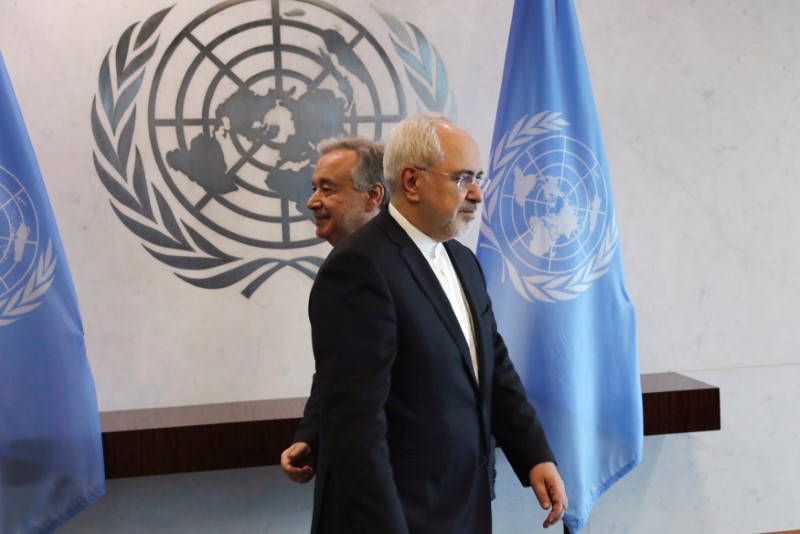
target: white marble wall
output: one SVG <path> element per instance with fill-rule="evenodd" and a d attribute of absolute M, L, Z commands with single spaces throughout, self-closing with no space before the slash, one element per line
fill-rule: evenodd
<path fill-rule="evenodd" d="M 800 528 L 800 419 L 799 414 L 800 332 L 794 323 L 800 315 L 800 220 L 798 216 L 800 161 L 800 36 L 796 23 L 800 16 L 800 3 L 792 1 L 757 1 L 621 0 L 594 2 L 578 1 L 578 10 L 615 192 L 630 294 L 638 310 L 641 372 L 677 371 L 721 387 L 722 431 L 645 438 L 644 462 L 600 500 L 590 520 L 588 532 L 662 532 L 749 533 Z"/>
<path fill-rule="evenodd" d="M 678 371 L 722 388 L 722 431 L 645 438 L 644 462 L 601 498 L 584 533 L 747 533 L 800 528 L 800 417 L 796 411 L 800 403 L 800 330 L 794 323 L 800 315 L 800 179 L 800 34 L 800 2 L 789 0 L 576 0 L 611 172 L 630 294 L 638 312 L 641 372 Z M 74 523 L 72 532 L 114 531 L 123 532 L 181 531 L 181 525 L 191 524 L 193 533 L 233 524 L 242 532 L 303 532 L 307 527 L 307 507 L 279 504 L 311 498 L 306 489 L 292 488 L 272 469 L 113 481 L 106 498 Z M 9 68 L 31 69 L 14 77 L 29 127 L 48 124 L 47 115 L 37 102 L 48 97 L 47 85 L 67 88 L 68 105 L 80 106 L 78 130 L 88 136 L 89 97 L 103 51 L 69 34 L 57 21 L 89 9 L 81 2 L 55 16 L 41 4 L 0 0 L 0 43 Z M 438 41 L 457 91 L 463 123 L 474 131 L 487 157 L 511 2 L 415 2 L 389 3 L 397 15 L 416 21 L 433 40 L 445 24 L 459 29 L 458 36 Z M 80 295 L 103 278 L 77 261 L 78 252 L 131 258 L 126 268 L 160 287 L 173 282 L 172 275 L 142 254 L 129 252 L 139 246 L 129 234 L 108 243 L 92 240 L 89 229 L 119 226 L 106 204 L 90 199 L 97 187 L 85 146 L 79 155 L 56 127 L 31 128 L 57 214 L 77 219 L 76 225 L 62 230 Z M 118 304 L 89 300 L 82 303 L 90 344 L 110 350 L 101 361 L 90 355 L 101 376 L 112 376 L 116 365 L 140 382 L 141 396 L 154 406 L 168 394 L 148 385 L 150 360 L 113 361 L 113 343 L 143 342 L 124 320 L 130 318 Z M 528 506 L 530 495 L 505 472 L 495 507 L 498 533 L 536 530 L 537 514 Z M 35 60 L 42 47 L 23 38 L 36 31 L 52 36 L 50 47 L 67 42 L 60 54 L 87 80 L 84 87 L 42 71 Z M 153 0 L 145 7 L 94 7 L 111 22 L 95 25 L 107 47 L 129 23 L 152 12 Z M 144 289 L 127 296 L 132 306 L 157 305 L 178 317 L 186 307 Z M 230 383 L 218 398 L 256 389 L 258 370 Z M 100 331 L 88 320 L 106 313 L 121 319 Z M 191 375 L 199 391 L 208 393 L 216 384 L 205 375 Z M 113 388 L 100 382 L 101 404 L 116 405 Z M 66 187 L 54 177 L 62 161 L 75 165 L 63 167 L 64 177 L 79 186 Z M 30 9 L 37 18 L 12 23 L 7 16 Z M 177 321 L 175 337 L 191 333 L 193 321 Z M 213 373 L 215 355 L 196 348 Z M 221 307 L 235 307 L 234 295 L 221 297 Z M 480 62 L 453 62 L 454 57 L 483 58 Z M 164 372 L 185 373 L 183 365 L 175 364 Z M 219 487 L 236 498 L 213 497 Z M 263 300 L 254 305 L 254 314 L 266 309 Z M 143 351 L 155 344 L 145 333 Z M 435 8 L 447 12 L 442 18 L 431 16 Z M 186 479 L 196 494 L 180 488 Z"/>

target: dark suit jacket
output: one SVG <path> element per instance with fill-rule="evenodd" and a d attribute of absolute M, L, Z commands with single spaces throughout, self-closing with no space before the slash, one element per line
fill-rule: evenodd
<path fill-rule="evenodd" d="M 555 461 L 542 429 L 498 333 L 482 272 L 472 252 L 454 240 L 444 244 L 466 295 L 474 325 L 480 381 L 475 381 L 468 346 L 448 300 L 427 261 L 408 235 L 386 211 L 339 244 L 321 267 L 312 289 L 309 305 L 316 370 L 320 432 L 312 532 L 393 533 L 490 533 L 495 438 L 523 484 L 529 485 L 529 470 L 539 462 Z"/>

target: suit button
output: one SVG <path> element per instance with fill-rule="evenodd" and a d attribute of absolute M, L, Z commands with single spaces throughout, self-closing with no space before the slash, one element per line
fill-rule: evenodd
<path fill-rule="evenodd" d="M 488 460 L 486 456 L 481 456 L 479 460 L 479 465 L 480 467 L 484 467 L 488 464 L 487 463 Z"/>

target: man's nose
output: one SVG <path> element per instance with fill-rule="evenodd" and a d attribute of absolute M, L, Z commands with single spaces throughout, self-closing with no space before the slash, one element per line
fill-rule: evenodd
<path fill-rule="evenodd" d="M 317 209 L 321 207 L 321 203 L 319 194 L 319 190 L 315 190 L 312 194 L 307 202 L 307 208 L 311 210 Z"/>
<path fill-rule="evenodd" d="M 480 186 L 476 183 L 472 183 L 468 188 L 466 198 L 476 203 L 483 203 L 483 192 Z"/>

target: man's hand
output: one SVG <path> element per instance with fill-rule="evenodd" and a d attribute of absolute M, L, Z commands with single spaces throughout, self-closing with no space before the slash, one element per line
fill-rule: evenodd
<path fill-rule="evenodd" d="M 299 483 L 305 483 L 311 480 L 314 476 L 314 470 L 312 466 L 314 458 L 310 446 L 304 442 L 296 442 L 281 453 L 281 466 L 283 470 L 292 481 Z"/>
<path fill-rule="evenodd" d="M 533 467 L 529 474 L 531 486 L 542 508 L 551 510 L 543 524 L 544 528 L 550 527 L 561 520 L 568 507 L 567 497 L 563 481 L 560 476 L 554 463 L 550 462 L 543 462 Z"/>

